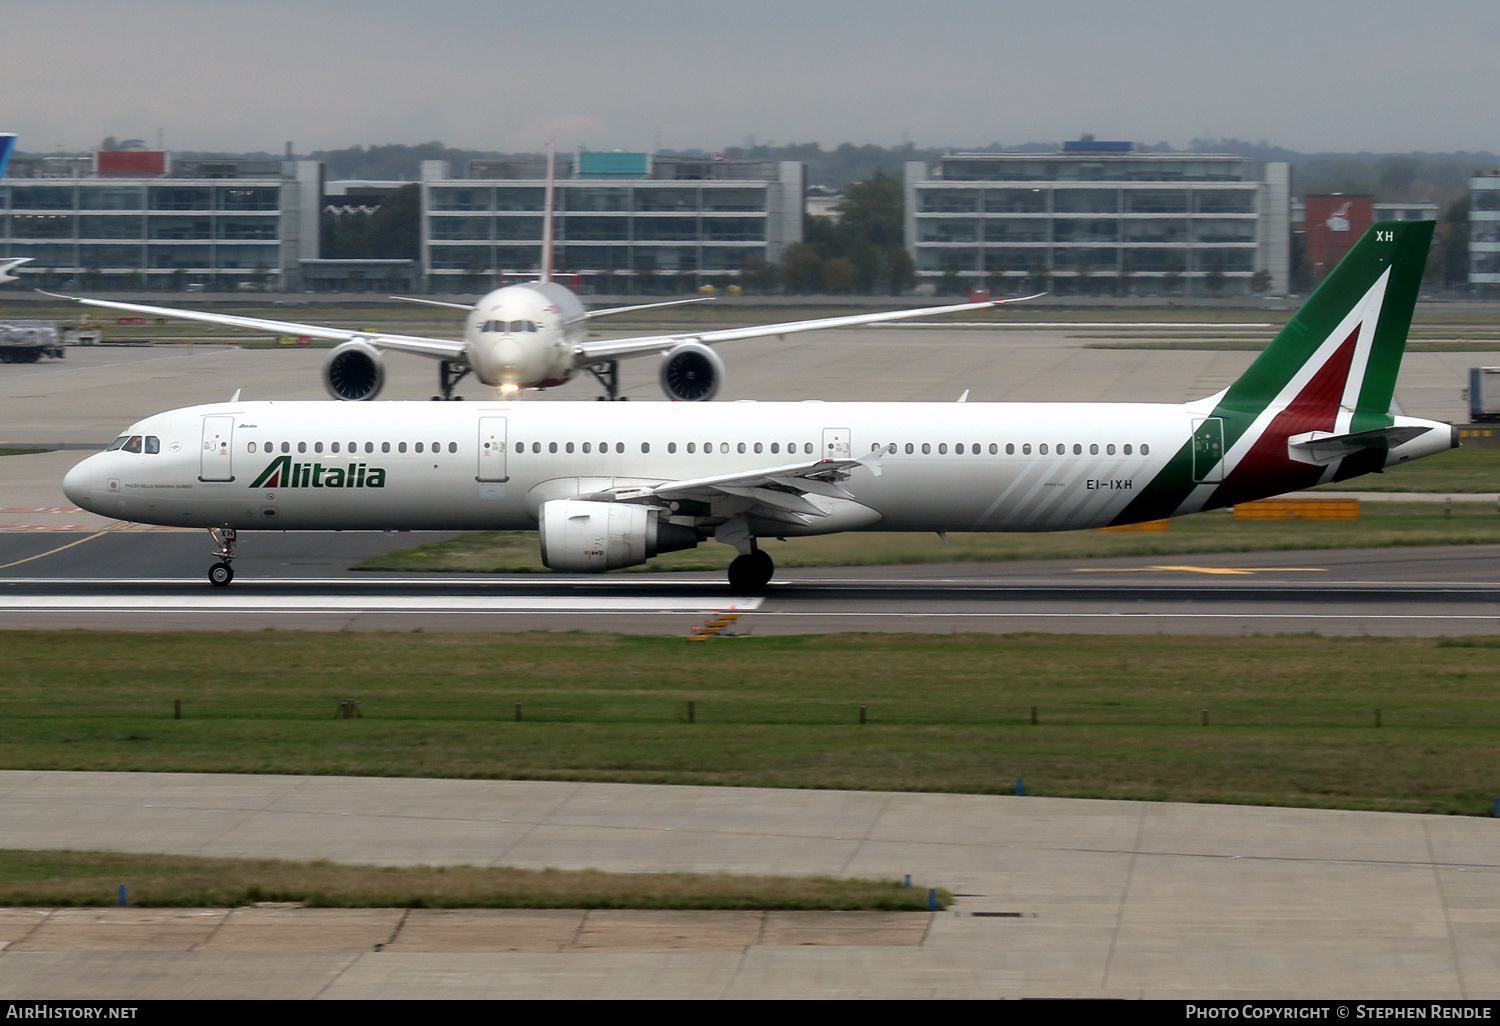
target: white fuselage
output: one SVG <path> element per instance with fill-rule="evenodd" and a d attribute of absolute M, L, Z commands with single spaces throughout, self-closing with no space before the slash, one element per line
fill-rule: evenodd
<path fill-rule="evenodd" d="M 109 450 L 84 460 L 65 478 L 66 495 L 84 509 L 123 520 L 172 526 L 331 530 L 418 529 L 442 530 L 535 529 L 541 503 L 645 484 L 696 479 L 882 450 L 878 468 L 858 468 L 843 486 L 853 499 L 809 495 L 827 514 L 804 525 L 783 523 L 751 525 L 762 536 L 788 536 L 866 529 L 902 531 L 1043 531 L 1103 526 L 1114 520 L 1192 436 L 1195 407 L 1161 404 L 799 403 L 431 403 L 247 402 L 184 408 L 141 420 L 127 434 L 145 438 L 144 451 Z M 1392 450 L 1391 463 L 1448 447 L 1445 433 Z M 681 512 L 703 521 L 740 513 L 728 496 Z"/>
<path fill-rule="evenodd" d="M 586 335 L 586 316 L 580 301 L 570 290 L 556 283 L 527 283 L 494 290 L 480 299 L 466 320 L 464 338 L 466 359 L 481 382 L 509 391 L 532 387 L 551 387 L 568 381 L 576 370 L 575 347 Z"/>

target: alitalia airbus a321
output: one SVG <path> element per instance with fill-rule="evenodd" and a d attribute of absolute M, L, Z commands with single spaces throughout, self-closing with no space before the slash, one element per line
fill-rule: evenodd
<path fill-rule="evenodd" d="M 607 571 L 713 539 L 737 548 L 728 579 L 737 592 L 759 591 L 774 573 L 762 540 L 853 531 L 1052 531 L 1118 525 L 1188 514 L 1350 478 L 1447 450 L 1458 443 L 1451 425 L 1394 414 L 1393 393 L 1434 223 L 1384 222 L 1374 225 L 1239 379 L 1217 395 L 1184 404 L 960 403 L 463 403 L 233 402 L 185 408 L 145 418 L 67 474 L 64 492 L 80 507 L 119 520 L 209 529 L 218 547 L 210 582 L 229 584 L 237 532 L 248 530 L 540 530 L 542 560 L 555 571 Z"/>

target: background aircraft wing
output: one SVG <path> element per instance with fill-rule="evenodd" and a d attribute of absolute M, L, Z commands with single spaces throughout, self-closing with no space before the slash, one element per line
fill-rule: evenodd
<path fill-rule="evenodd" d="M 663 352 L 685 342 L 693 341 L 708 344 L 752 338 L 783 335 L 808 331 L 886 322 L 940 314 L 985 310 L 1029 299 L 1037 298 L 1039 294 L 1020 298 L 853 315 L 696 332 L 685 332 L 663 335 L 583 342 L 577 347 L 580 355 L 589 360 L 620 358 Z"/>
<path fill-rule="evenodd" d="M 72 297 L 43 292 L 43 294 L 89 306 L 136 314 L 210 323 L 246 329 L 338 341 L 360 339 L 380 349 L 391 349 L 439 359 L 452 359 L 463 356 L 464 344 L 458 341 L 392 334 L 243 316 Z"/>

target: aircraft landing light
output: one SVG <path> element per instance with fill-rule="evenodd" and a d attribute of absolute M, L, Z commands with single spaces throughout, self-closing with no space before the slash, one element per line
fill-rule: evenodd
<path fill-rule="evenodd" d="M 1280 572 L 1327 572 L 1326 568 L 1272 567 L 1244 568 L 1214 567 L 1204 567 L 1180 565 L 1176 566 L 1156 566 L 1112 568 L 1075 568 L 1074 572 L 1085 573 L 1173 572 L 1186 572 L 1219 575 L 1235 575 Z"/>

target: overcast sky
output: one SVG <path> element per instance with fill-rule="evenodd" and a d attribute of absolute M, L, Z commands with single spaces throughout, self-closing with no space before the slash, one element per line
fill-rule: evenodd
<path fill-rule="evenodd" d="M 0 1 L 0 74 L 6 124 L 26 150 L 89 149 L 107 135 L 155 141 L 160 128 L 170 150 L 278 151 L 291 139 L 299 152 L 363 144 L 441 141 L 453 146 L 500 151 L 538 150 L 552 136 L 562 149 L 719 148 L 757 141 L 970 147 L 1094 136 L 1183 146 L 1196 137 L 1262 140 L 1304 151 L 1500 151 L 1495 105 L 1500 69 L 1500 4 L 1492 0 L 1132 0 L 925 0 L 695 0 L 84 0 Z"/>

